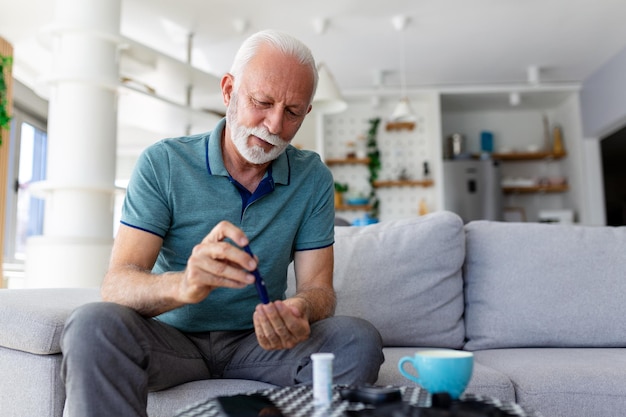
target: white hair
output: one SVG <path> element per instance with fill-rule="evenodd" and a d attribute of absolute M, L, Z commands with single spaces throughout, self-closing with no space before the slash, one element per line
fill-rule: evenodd
<path fill-rule="evenodd" d="M 313 77 L 313 93 L 311 99 L 312 100 L 316 90 L 318 81 L 318 74 L 315 60 L 309 48 L 299 40 L 288 34 L 273 30 L 263 30 L 252 35 L 243 42 L 236 55 L 230 70 L 230 74 L 234 77 L 235 91 L 239 84 L 240 76 L 243 72 L 246 66 L 255 55 L 261 45 L 268 45 L 280 51 L 286 55 L 295 58 L 300 64 L 308 66 L 311 70 Z"/>

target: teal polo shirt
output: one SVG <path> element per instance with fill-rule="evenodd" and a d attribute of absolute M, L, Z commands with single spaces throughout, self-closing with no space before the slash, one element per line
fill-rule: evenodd
<path fill-rule="evenodd" d="M 162 140 L 146 149 L 139 157 L 128 186 L 122 210 L 121 223 L 160 236 L 164 241 L 153 270 L 154 274 L 184 270 L 194 247 L 222 220 L 227 220 L 242 229 L 249 238 L 251 250 L 259 257 L 259 270 L 266 283 L 270 300 L 284 299 L 287 283 L 287 267 L 293 259 L 295 251 L 313 250 L 330 246 L 334 241 L 333 177 L 331 173 L 315 152 L 299 150 L 291 146 L 272 163 L 260 185 L 254 193 L 249 193 L 228 174 L 222 158 L 221 137 L 226 122 L 223 118 L 212 132 L 190 136 Z M 253 329 L 252 314 L 259 301 L 254 285 L 250 285 L 243 289 L 216 288 L 203 302 L 184 306 L 161 315 L 156 318 L 181 330 L 190 332 Z"/>

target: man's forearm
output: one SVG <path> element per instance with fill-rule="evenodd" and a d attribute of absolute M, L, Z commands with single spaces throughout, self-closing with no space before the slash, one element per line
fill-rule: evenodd
<path fill-rule="evenodd" d="M 308 319 L 310 323 L 330 317 L 334 315 L 336 304 L 336 296 L 335 291 L 331 288 L 311 288 L 297 291 L 293 298 L 302 300 L 306 310 L 302 312 Z"/>
<path fill-rule="evenodd" d="M 152 317 L 181 306 L 182 305 L 174 296 L 180 277 L 180 272 L 175 273 L 155 274 L 136 267 L 129 266 L 122 269 L 109 271 L 103 282 L 101 289 L 103 301 L 115 302 L 132 308 L 142 315 L 148 317 Z"/>

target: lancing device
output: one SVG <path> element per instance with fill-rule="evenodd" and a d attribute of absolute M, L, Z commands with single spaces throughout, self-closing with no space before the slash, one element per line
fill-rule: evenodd
<path fill-rule="evenodd" d="M 265 283 L 257 268 L 252 272 L 255 278 L 255 285 L 258 295 L 260 299 L 263 304 L 267 304 L 270 302 Z M 254 257 L 254 256 L 248 244 L 243 248 L 250 256 Z"/>

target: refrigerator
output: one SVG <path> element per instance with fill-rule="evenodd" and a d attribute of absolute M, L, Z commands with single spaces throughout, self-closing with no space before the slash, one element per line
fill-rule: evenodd
<path fill-rule="evenodd" d="M 474 220 L 490 220 L 501 221 L 503 217 L 503 196 L 501 187 L 499 162 L 491 159 L 448 159 L 443 162 L 443 179 L 444 209 L 457 213 L 465 223 Z"/>

